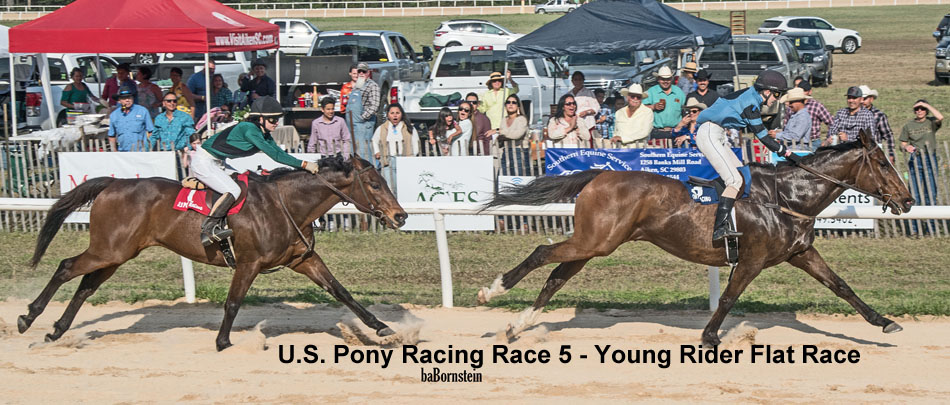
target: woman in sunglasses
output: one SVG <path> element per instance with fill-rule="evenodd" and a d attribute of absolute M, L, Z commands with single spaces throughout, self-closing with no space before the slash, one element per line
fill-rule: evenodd
<path fill-rule="evenodd" d="M 684 147 L 695 146 L 695 139 L 698 127 L 696 120 L 700 112 L 708 107 L 705 104 L 700 102 L 695 98 L 689 98 L 684 109 L 684 116 L 680 122 L 673 128 L 674 145 L 677 147 Z"/>
<path fill-rule="evenodd" d="M 214 203 L 208 216 L 202 225 L 201 236 L 201 245 L 208 246 L 232 236 L 233 230 L 224 228 L 224 217 L 242 191 L 230 175 L 231 171 L 224 163 L 225 159 L 251 156 L 261 151 L 275 161 L 294 168 L 301 168 L 316 175 L 319 169 L 316 162 L 302 161 L 290 155 L 278 146 L 270 134 L 278 125 L 283 111 L 279 103 L 269 95 L 255 99 L 245 121 L 213 135 L 203 143 L 193 155 L 192 173 L 207 186 L 222 194 L 220 198 Z"/>
<path fill-rule="evenodd" d="M 472 112 L 475 107 L 472 103 L 466 101 L 460 104 L 458 110 L 458 125 L 461 132 L 456 136 L 446 139 L 450 145 L 450 155 L 455 156 L 469 156 L 469 146 L 473 131 L 473 124 L 471 120 Z"/>
<path fill-rule="evenodd" d="M 920 98 L 913 106 L 914 118 L 906 123 L 903 127 L 899 138 L 901 148 L 911 155 L 908 161 L 910 178 L 909 187 L 915 200 L 922 205 L 928 205 L 937 204 L 937 184 L 935 180 L 936 172 L 939 167 L 937 159 L 937 147 L 935 134 L 942 126 L 943 115 L 925 100 Z M 930 229 L 935 229 L 935 222 L 930 220 Z M 916 221 L 911 221 L 915 232 L 917 228 Z"/>
<path fill-rule="evenodd" d="M 589 147 L 589 142 L 591 138 L 590 129 L 584 120 L 577 115 L 577 104 L 574 96 L 570 94 L 566 94 L 559 99 L 554 116 L 549 120 L 547 128 L 547 139 L 558 143 L 557 147 L 565 147 L 584 148 Z"/>
<path fill-rule="evenodd" d="M 500 122 L 500 126 L 497 131 L 498 136 L 496 137 L 497 149 L 496 155 L 501 158 L 501 166 L 505 175 L 523 175 L 527 174 L 526 166 L 529 162 L 530 139 L 527 135 L 528 131 L 528 122 L 522 110 L 522 105 L 520 99 L 517 95 L 509 95 L 505 101 L 505 115 Z"/>

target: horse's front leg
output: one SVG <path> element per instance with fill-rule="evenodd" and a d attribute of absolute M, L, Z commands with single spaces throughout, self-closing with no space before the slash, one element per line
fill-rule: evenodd
<path fill-rule="evenodd" d="M 871 308 L 857 296 L 844 280 L 839 277 L 827 264 L 815 248 L 811 248 L 788 259 L 788 263 L 802 269 L 830 289 L 839 297 L 846 301 L 872 325 L 883 327 L 883 333 L 892 333 L 901 331 L 902 327 L 895 322 L 882 316 Z"/>
<path fill-rule="evenodd" d="M 720 340 L 718 336 L 718 332 L 721 325 L 727 315 L 736 302 L 738 298 L 751 281 L 759 275 L 763 266 L 761 263 L 743 263 L 741 260 L 733 274 L 733 276 L 719 300 L 719 304 L 717 309 L 710 320 L 707 324 L 702 334 L 702 343 L 706 345 L 713 346 L 720 344 Z"/>
<path fill-rule="evenodd" d="M 258 262 L 247 264 L 238 264 L 231 282 L 229 292 L 225 306 L 225 314 L 216 341 L 216 346 L 218 351 L 224 350 L 232 345 L 229 338 L 230 333 L 234 320 L 250 286 L 260 272 L 260 266 Z"/>
<path fill-rule="evenodd" d="M 293 268 L 293 270 L 306 276 L 323 288 L 336 299 L 346 306 L 359 317 L 360 320 L 369 327 L 375 330 L 378 336 L 383 337 L 396 333 L 384 323 L 379 320 L 365 308 L 354 299 L 350 294 L 335 278 L 330 272 L 328 268 L 322 260 L 316 253 L 312 253 L 304 260 Z"/>

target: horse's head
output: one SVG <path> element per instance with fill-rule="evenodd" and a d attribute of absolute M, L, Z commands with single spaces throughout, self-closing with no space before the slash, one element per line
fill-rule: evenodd
<path fill-rule="evenodd" d="M 396 229 L 404 225 L 408 215 L 400 205 L 380 173 L 373 167 L 371 163 L 355 155 L 351 155 L 351 161 L 353 168 L 353 181 L 347 194 L 358 203 L 357 207 L 362 211 L 375 216 L 383 221 L 389 226 Z"/>
<path fill-rule="evenodd" d="M 902 178 L 884 152 L 865 130 L 861 130 L 859 140 L 863 146 L 862 150 L 863 158 L 857 173 L 855 184 L 860 189 L 875 193 L 883 197 L 884 207 L 891 207 L 891 212 L 896 215 L 910 210 L 915 202 Z"/>

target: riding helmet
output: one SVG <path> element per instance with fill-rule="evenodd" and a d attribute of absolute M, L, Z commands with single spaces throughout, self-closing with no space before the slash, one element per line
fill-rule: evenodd
<path fill-rule="evenodd" d="M 754 83 L 754 86 L 757 91 L 765 90 L 767 89 L 772 91 L 785 92 L 788 88 L 787 82 L 784 76 L 778 72 L 773 70 L 766 70 L 759 74 Z"/>
<path fill-rule="evenodd" d="M 258 98 L 252 104 L 248 116 L 277 117 L 281 116 L 284 113 L 278 101 L 272 97 L 268 96 Z"/>

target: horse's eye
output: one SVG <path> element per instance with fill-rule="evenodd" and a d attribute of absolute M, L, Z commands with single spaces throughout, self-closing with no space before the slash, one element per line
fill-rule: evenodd
<path fill-rule="evenodd" d="M 371 188 L 373 188 L 375 190 L 380 190 L 381 188 L 380 184 L 375 182 L 370 184 Z"/>

